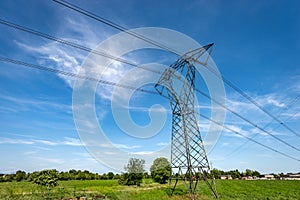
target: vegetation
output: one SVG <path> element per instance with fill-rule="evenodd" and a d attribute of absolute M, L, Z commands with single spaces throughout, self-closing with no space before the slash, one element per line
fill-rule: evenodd
<path fill-rule="evenodd" d="M 230 176 L 234 179 L 240 179 L 241 177 L 250 176 L 254 176 L 259 177 L 260 175 L 260 173 L 258 171 L 254 171 L 249 169 L 246 169 L 245 172 L 240 172 L 236 169 L 237 170 L 224 171 L 216 169 L 212 169 L 214 170 L 211 170 L 211 174 L 217 179 L 218 179 L 222 176 L 220 175 L 232 175 Z"/>
<path fill-rule="evenodd" d="M 0 182 L 10 182 L 15 180 L 18 181 L 27 180 L 33 182 L 36 178 L 44 173 L 52 171 L 55 175 L 58 181 L 61 180 L 61 181 L 74 180 L 104 180 L 119 179 L 120 175 L 119 174 L 115 174 L 112 172 L 108 172 L 106 175 L 105 173 L 101 175 L 84 170 L 84 171 L 72 169 L 67 172 L 58 172 L 55 170 L 46 170 L 43 172 L 36 171 L 32 173 L 27 173 L 23 171 L 19 170 L 14 174 L 0 174 Z"/>
<path fill-rule="evenodd" d="M 145 171 L 144 167 L 145 163 L 145 160 L 141 159 L 133 158 L 131 158 L 128 163 L 125 169 L 127 172 L 127 173 L 122 174 L 120 178 L 119 179 L 119 184 L 124 185 L 135 185 L 140 186 L 142 182 L 143 176 Z"/>
<path fill-rule="evenodd" d="M 145 169 L 144 170 L 145 160 L 141 159 L 134 158 L 130 158 L 130 159 L 126 167 L 125 166 L 125 170 L 129 173 L 144 173 Z"/>
<path fill-rule="evenodd" d="M 24 171 L 18 170 L 15 175 L 15 180 L 19 182 L 20 181 L 21 181 L 26 178 L 26 172 Z"/>
<path fill-rule="evenodd" d="M 156 182 L 160 183 L 161 184 L 167 183 L 171 175 L 172 170 L 169 162 L 166 158 L 162 157 L 161 157 L 154 160 L 153 164 L 150 169 L 152 179 Z"/>
<path fill-rule="evenodd" d="M 57 186 L 58 182 L 57 184 L 58 178 L 58 174 L 57 170 L 44 170 L 39 172 L 38 172 L 31 174 L 31 175 L 30 179 L 32 179 L 33 183 L 37 184 L 41 186 L 46 186 L 48 188 L 52 188 L 56 186 Z"/>
<path fill-rule="evenodd" d="M 0 200 L 8 200 L 12 199 L 17 200 L 24 200 L 59 199 L 67 199 L 83 197 L 87 197 L 88 200 L 91 200 L 96 197 L 106 196 L 106 200 L 187 200 L 189 199 L 186 193 L 186 187 L 181 181 L 178 185 L 174 193 L 175 195 L 171 197 L 168 196 L 169 184 L 162 185 L 158 183 L 154 183 L 151 179 L 143 179 L 140 187 L 119 185 L 117 180 L 114 179 L 110 180 L 80 180 L 58 181 L 58 186 L 52 189 L 50 194 L 48 193 L 48 189 L 28 181 L 20 181 L 4 182 L 0 183 Z M 221 200 L 232 200 L 236 199 L 243 200 L 259 200 L 263 199 L 278 200 L 285 199 L 294 200 L 298 200 L 300 195 L 299 185 L 300 181 L 268 180 L 216 180 L 217 189 Z M 199 199 L 211 200 L 214 199 L 211 193 L 203 181 L 201 181 L 199 185 Z"/>
<path fill-rule="evenodd" d="M 143 174 L 141 173 L 123 173 L 118 182 L 119 184 L 124 185 L 135 185 L 140 186 L 142 182 L 143 176 Z"/>
<path fill-rule="evenodd" d="M 74 199 L 78 199 L 85 196 L 88 200 L 97 199 L 119 200 L 128 199 L 133 200 L 137 199 L 142 200 L 180 200 L 190 199 L 187 193 L 187 186 L 183 181 L 179 181 L 175 190 L 173 196 L 169 196 L 172 185 L 165 184 L 170 177 L 171 173 L 171 168 L 170 164 L 166 158 L 159 158 L 155 159 L 150 169 L 151 176 L 144 170 L 145 161 L 141 159 L 131 158 L 125 168 L 127 172 L 121 175 L 110 172 L 101 175 L 84 170 L 84 171 L 71 169 L 67 172 L 59 172 L 56 170 L 44 170 L 39 172 L 27 173 L 20 170 L 13 174 L 0 174 L 0 200 L 7 200 L 14 199 L 19 200 L 34 200 L 47 199 L 51 200 Z M 216 180 L 217 190 L 221 199 L 227 200 L 234 199 L 246 200 L 271 199 L 278 200 L 285 199 L 294 200 L 299 199 L 300 193 L 300 181 L 294 180 Z M 210 175 L 219 178 L 223 175 L 229 175 L 234 179 L 239 179 L 245 176 L 260 176 L 259 172 L 248 169 L 244 172 L 240 172 L 237 170 L 225 171 L 213 169 Z M 202 180 L 198 185 L 199 190 L 198 199 L 214 199 L 211 192 Z M 274 177 L 280 178 L 286 176 L 283 174 L 279 174 Z"/>

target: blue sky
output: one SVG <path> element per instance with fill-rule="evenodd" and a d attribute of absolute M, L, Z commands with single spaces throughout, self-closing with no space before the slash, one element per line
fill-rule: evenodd
<path fill-rule="evenodd" d="M 183 33 L 203 45 L 214 42 L 212 57 L 221 74 L 249 95 L 268 111 L 276 116 L 294 130 L 299 132 L 300 109 L 299 104 L 300 84 L 300 37 L 300 5 L 298 1 L 144 1 L 88 1 L 76 0 L 72 3 L 128 28 L 156 27 L 167 28 Z M 55 168 L 59 170 L 84 169 L 102 173 L 113 170 L 96 160 L 95 155 L 90 154 L 80 139 L 73 117 L 73 100 L 75 79 L 45 72 L 0 62 L 0 145 L 1 159 L 0 172 L 14 172 L 19 169 L 33 171 L 48 168 Z M 120 32 L 51 1 L 4 1 L 0 2 L 0 18 L 15 23 L 94 49 L 102 42 L 112 36 Z M 98 85 L 95 97 L 95 113 L 99 123 L 109 140 L 116 148 L 146 159 L 147 169 L 155 156 L 169 156 L 165 153 L 148 155 L 163 148 L 170 143 L 171 125 L 170 107 L 168 101 L 158 96 L 136 92 L 132 95 L 127 108 L 136 124 L 144 126 L 151 122 L 148 113 L 150 107 L 155 104 L 161 104 L 166 111 L 166 122 L 161 131 L 154 136 L 146 139 L 140 139 L 129 136 L 120 129 L 114 119 L 111 107 L 113 87 Z M 89 53 L 0 25 L 0 57 L 7 57 L 75 73 L 79 73 Z M 271 172 L 300 172 L 299 162 L 273 152 L 224 130 L 213 150 L 209 152 L 208 157 L 214 167 L 225 170 L 235 169 L 244 170 L 248 168 L 258 170 L 264 173 Z M 300 147 L 300 138 L 281 126 L 225 84 L 226 98 L 226 106 L 247 118 L 293 146 Z M 225 125 L 268 146 L 300 159 L 299 152 L 281 143 L 238 118 L 227 111 Z M 125 58 L 141 65 L 149 63 L 172 64 L 178 57 L 164 51 L 144 49 L 123 55 Z M 131 67 L 115 62 L 102 78 L 118 82 Z M 210 102 L 202 96 L 197 94 L 201 114 L 210 115 Z M 115 154 L 107 152 L 107 158 L 121 169 L 127 163 Z M 206 136 L 210 122 L 199 117 L 200 132 Z M 207 92 L 207 88 L 198 73 L 197 88 Z M 150 83 L 145 88 L 155 91 Z M 144 65 L 152 70 L 156 65 Z M 126 96 L 130 92 L 122 89 L 122 93 Z"/>

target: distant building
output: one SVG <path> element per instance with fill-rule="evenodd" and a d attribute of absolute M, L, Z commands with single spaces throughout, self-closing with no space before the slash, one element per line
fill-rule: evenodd
<path fill-rule="evenodd" d="M 274 180 L 275 179 L 274 175 L 270 174 L 264 174 L 266 175 L 261 175 L 260 179 L 263 180 Z"/>
<path fill-rule="evenodd" d="M 232 180 L 232 179 L 231 175 L 221 175 L 220 178 L 222 180 Z"/>
<path fill-rule="evenodd" d="M 286 176 L 281 179 L 283 180 L 300 180 L 300 174 L 287 174 Z"/>
<path fill-rule="evenodd" d="M 243 180 L 253 180 L 253 177 L 251 176 L 246 176 L 241 178 Z"/>

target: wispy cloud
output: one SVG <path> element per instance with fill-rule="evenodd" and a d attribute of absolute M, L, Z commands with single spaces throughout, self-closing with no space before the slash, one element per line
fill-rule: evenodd
<path fill-rule="evenodd" d="M 0 144 L 16 144 L 33 145 L 40 145 L 55 146 L 59 145 L 74 146 L 83 146 L 83 145 L 79 139 L 73 138 L 65 137 L 65 139 L 61 141 L 54 141 L 38 139 L 22 139 L 4 138 L 0 138 Z"/>
<path fill-rule="evenodd" d="M 45 43 L 41 44 L 39 40 L 33 40 L 29 43 L 21 37 L 15 43 L 18 47 L 24 51 L 28 52 L 32 55 L 37 58 L 36 62 L 37 62 L 41 65 L 45 65 L 64 71 L 71 72 L 76 74 L 79 72 L 81 63 L 83 62 L 89 53 L 89 52 L 80 50 L 51 40 L 46 41 Z M 59 37 L 64 40 L 69 41 L 82 46 L 93 49 L 101 40 L 105 39 L 108 35 L 105 30 L 99 29 L 102 27 L 97 27 L 91 28 L 89 23 L 83 17 L 79 17 L 75 20 L 71 19 L 67 17 L 63 19 L 62 23 L 58 24 L 57 32 L 56 35 L 63 35 L 63 37 Z M 75 79 L 67 76 L 57 75 L 62 79 L 72 88 Z"/>
<path fill-rule="evenodd" d="M 71 110 L 71 106 L 65 104 L 48 101 L 41 99 L 31 99 L 19 98 L 11 96 L 5 95 L 0 95 L 0 99 L 7 101 L 14 103 L 13 104 L 18 110 L 23 107 L 28 106 L 40 109 L 47 110 L 50 108 L 55 109 L 63 110 L 67 112 L 70 112 Z"/>
<path fill-rule="evenodd" d="M 50 145 L 51 146 L 58 145 L 58 143 L 57 142 L 53 142 L 48 140 L 33 140 L 36 144 L 40 143 L 41 144 Z"/>
<path fill-rule="evenodd" d="M 118 148 L 125 149 L 136 149 L 142 147 L 138 145 L 128 146 L 130 145 L 120 144 L 112 144 Z"/>
<path fill-rule="evenodd" d="M 265 110 L 275 116 L 282 121 L 288 120 L 289 117 L 296 119 L 300 116 L 299 111 L 300 113 L 300 107 L 297 106 L 297 98 L 294 98 L 295 94 L 293 92 L 290 94 L 283 94 L 279 91 L 278 93 L 270 93 L 262 95 L 248 94 L 250 96 Z M 230 109 L 261 127 L 263 127 L 278 124 L 272 118 L 253 104 L 247 100 L 235 94 L 228 94 L 227 97 L 227 105 L 229 109 Z M 229 111 L 227 111 L 227 123 L 238 125 L 252 126 L 247 122 L 237 116 L 233 114 Z"/>
<path fill-rule="evenodd" d="M 32 157 L 34 158 L 47 163 L 62 164 L 66 161 L 63 160 L 58 158 L 54 158 L 40 157 Z"/>
<path fill-rule="evenodd" d="M 126 77 L 126 82 L 121 82 L 126 85 L 135 87 L 137 82 L 153 76 L 153 73 L 147 73 L 143 70 L 140 70 L 138 74 L 132 75 L 131 72 L 126 76 L 128 72 L 128 66 L 117 61 L 112 62 L 108 59 L 110 63 L 102 64 L 102 56 L 94 55 L 90 57 L 89 62 L 86 59 L 89 53 L 63 45 L 57 42 L 50 41 L 41 45 L 39 44 L 30 43 L 20 40 L 22 41 L 15 41 L 16 45 L 37 58 L 37 62 L 42 65 L 46 65 L 64 71 L 84 75 L 103 80 L 118 83 L 125 75 Z M 93 49 L 102 40 L 109 35 L 104 31 L 96 28 L 90 29 L 89 24 L 83 19 L 79 17 L 78 21 L 66 18 L 62 30 L 65 36 L 64 39 Z M 104 100 L 112 100 L 112 92 L 114 91 L 112 86 L 99 84 L 97 88 L 97 95 Z M 106 52 L 111 55 L 117 55 L 119 51 L 118 47 L 113 46 L 108 43 L 105 49 L 96 49 L 99 51 Z M 118 102 L 116 98 L 124 98 L 130 91 L 126 88 L 120 88 L 113 98 Z M 69 87 L 73 88 L 74 86 L 75 78 L 59 75 L 58 76 L 64 80 Z M 101 35 L 97 34 L 101 31 Z M 57 34 L 59 36 L 59 30 Z"/>
<path fill-rule="evenodd" d="M 38 151 L 26 151 L 22 153 L 25 155 L 32 155 L 38 153 Z"/>
<path fill-rule="evenodd" d="M 227 106 L 231 109 L 239 113 L 243 113 L 248 112 L 255 110 L 255 111 L 260 110 L 254 104 L 239 96 L 231 94 L 232 95 L 227 95 Z M 274 93 L 268 93 L 270 94 L 258 95 L 252 94 L 248 94 L 251 98 L 255 100 L 259 105 L 265 108 L 265 107 L 272 106 L 279 108 L 283 108 L 286 106 L 284 102 L 285 97 Z"/>
<path fill-rule="evenodd" d="M 52 66 L 52 67 L 60 70 L 69 72 L 77 74 L 79 72 L 80 68 L 80 64 L 83 60 L 84 58 L 84 54 L 77 52 L 79 51 L 70 50 L 66 50 L 66 48 L 59 44 L 55 42 L 50 42 L 41 46 L 36 46 L 18 42 L 15 43 L 24 50 L 33 54 L 38 58 L 37 62 L 42 65 Z M 61 75 L 57 75 L 61 78 L 72 88 L 75 79 L 71 77 Z"/>
<path fill-rule="evenodd" d="M 171 143 L 165 142 L 160 142 L 155 145 L 160 146 L 166 146 L 170 144 Z"/>
<path fill-rule="evenodd" d="M 75 138 L 65 137 L 65 139 L 62 143 L 63 145 L 76 146 L 83 146 L 82 142 L 78 139 Z"/>
<path fill-rule="evenodd" d="M 227 130 L 229 129 L 224 129 L 223 132 L 224 132 L 226 136 L 235 137 L 243 137 L 240 135 L 236 134 L 236 132 L 245 136 L 249 136 L 249 132 L 248 131 L 243 129 L 242 127 L 234 125 L 230 125 L 226 124 L 226 128 L 227 127 L 232 130 L 234 131 Z"/>
<path fill-rule="evenodd" d="M 0 138 L 0 144 L 20 144 L 31 145 L 35 143 L 34 141 L 30 140 L 17 139 L 7 138 Z"/>
<path fill-rule="evenodd" d="M 154 153 L 150 151 L 140 151 L 138 152 L 133 152 L 133 154 L 138 155 L 150 155 Z"/>

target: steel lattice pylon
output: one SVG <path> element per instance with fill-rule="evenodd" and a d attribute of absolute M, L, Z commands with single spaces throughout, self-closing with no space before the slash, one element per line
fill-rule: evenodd
<path fill-rule="evenodd" d="M 210 167 L 203 143 L 194 111 L 194 99 L 195 77 L 196 71 L 193 63 L 196 60 L 201 63 L 197 60 L 207 52 L 213 44 L 211 44 L 198 49 L 197 49 L 186 54 L 180 58 L 167 69 L 164 72 L 155 86 L 156 90 L 161 94 L 163 93 L 163 89 L 166 88 L 172 111 L 172 133 L 171 156 L 171 165 L 173 170 L 177 169 L 178 171 L 175 184 L 172 190 L 172 195 L 179 179 L 187 180 L 189 183 L 189 192 L 194 200 L 197 198 L 197 192 L 196 190 L 199 179 L 203 179 L 216 197 L 218 196 L 215 186 L 214 179 L 209 179 L 208 176 L 210 173 Z M 208 58 L 202 64 L 205 66 Z"/>

